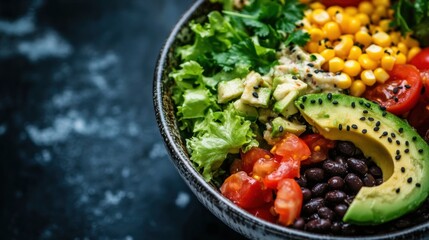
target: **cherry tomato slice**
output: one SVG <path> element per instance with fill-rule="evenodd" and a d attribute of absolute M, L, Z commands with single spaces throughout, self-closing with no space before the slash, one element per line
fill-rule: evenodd
<path fill-rule="evenodd" d="M 277 188 L 280 181 L 284 179 L 291 178 L 299 177 L 300 175 L 300 160 L 295 160 L 297 159 L 289 158 L 287 161 L 283 158 L 278 168 L 274 171 L 266 176 L 263 180 L 264 185 L 268 188 L 275 189 Z"/>
<path fill-rule="evenodd" d="M 327 7 L 333 6 L 336 5 L 343 7 L 352 6 L 356 6 L 361 2 L 364 0 L 320 0 L 321 3 Z"/>
<path fill-rule="evenodd" d="M 422 88 L 422 81 L 419 70 L 412 65 L 401 65 L 395 65 L 390 73 L 390 79 L 382 84 L 378 84 L 365 92 L 364 97 L 370 100 L 374 101 L 387 108 L 388 111 L 397 115 L 401 115 L 407 112 L 413 108 L 419 100 L 420 92 Z"/>
<path fill-rule="evenodd" d="M 242 165 L 242 170 L 249 174 L 251 174 L 255 162 L 261 158 L 269 159 L 272 155 L 269 151 L 261 148 L 255 147 L 244 153 L 241 153 Z"/>
<path fill-rule="evenodd" d="M 261 158 L 258 160 L 257 160 L 253 167 L 252 177 L 258 180 L 263 178 L 270 174 L 279 168 L 280 163 L 274 159 L 272 158 L 269 159 Z"/>
<path fill-rule="evenodd" d="M 247 175 L 247 173 L 243 171 L 239 172 L 231 175 L 225 180 L 220 189 L 222 194 L 240 207 L 247 209 L 248 208 L 253 208 L 261 206 L 264 204 L 272 201 L 272 191 L 264 188 L 262 183 Z"/>
<path fill-rule="evenodd" d="M 308 134 L 300 138 L 307 144 L 311 151 L 311 153 L 310 157 L 306 160 L 301 163 L 304 164 L 310 164 L 320 162 L 326 160 L 328 156 L 328 151 L 333 148 L 334 148 L 335 144 L 335 141 L 324 138 L 322 135 L 318 134 Z"/>
<path fill-rule="evenodd" d="M 292 158 L 292 159 L 301 161 L 307 159 L 311 154 L 310 150 L 306 144 L 305 142 L 295 135 L 291 133 L 287 133 L 271 150 L 271 153 L 284 157 L 286 159 Z"/>
<path fill-rule="evenodd" d="M 279 214 L 279 223 L 283 224 L 283 225 L 287 226 L 291 224 L 299 217 L 302 205 L 303 199 L 302 192 L 300 187 L 294 179 L 284 179 L 279 182 L 278 187 L 277 196 L 274 202 L 274 208 L 275 212 Z"/>
<path fill-rule="evenodd" d="M 247 209 L 248 212 L 257 217 L 272 223 L 275 223 L 277 219 L 277 218 L 276 214 L 273 214 L 272 210 L 271 210 L 273 206 L 273 203 L 268 203 L 260 207 L 255 208 Z"/>
<path fill-rule="evenodd" d="M 429 47 L 422 49 L 419 53 L 410 60 L 409 63 L 415 66 L 420 70 L 429 70 Z"/>

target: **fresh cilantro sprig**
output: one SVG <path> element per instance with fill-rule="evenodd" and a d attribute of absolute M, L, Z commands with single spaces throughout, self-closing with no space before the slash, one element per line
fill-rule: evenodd
<path fill-rule="evenodd" d="M 395 11 L 394 15 L 394 19 L 392 23 L 392 27 L 398 27 L 403 35 L 412 32 L 415 37 L 419 40 L 422 46 L 429 46 L 429 1 L 425 0 L 417 0 L 413 1 L 407 0 L 398 0 L 392 7 Z"/>

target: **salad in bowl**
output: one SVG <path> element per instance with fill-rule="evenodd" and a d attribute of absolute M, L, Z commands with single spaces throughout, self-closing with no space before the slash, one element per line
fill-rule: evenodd
<path fill-rule="evenodd" d="M 205 181 L 213 185 L 226 200 L 265 222 L 300 231 L 338 236 L 349 235 L 367 236 L 405 229 L 429 221 L 429 49 L 429 2 L 424 0 L 374 0 L 370 1 L 352 0 L 213 0 L 208 4 L 213 7 L 207 14 L 190 20 L 180 34 L 186 36 L 168 52 L 175 60 L 165 79 L 173 106 L 171 110 L 192 166 Z"/>

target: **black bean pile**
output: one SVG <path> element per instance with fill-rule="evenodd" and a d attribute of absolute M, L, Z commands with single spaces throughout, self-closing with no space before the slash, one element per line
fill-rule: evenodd
<path fill-rule="evenodd" d="M 297 181 L 301 187 L 303 195 L 303 204 L 300 218 L 296 220 L 292 227 L 298 229 L 313 232 L 335 235 L 364 235 L 391 232 L 403 228 L 425 221 L 429 220 L 429 201 L 426 201 L 418 210 L 399 219 L 381 225 L 373 226 L 360 226 L 342 222 L 342 218 L 359 190 L 364 186 L 372 187 L 380 184 L 383 182 L 381 169 L 370 159 L 365 157 L 359 149 L 349 142 L 337 141 L 335 148 L 330 151 L 328 159 L 320 163 L 314 164 L 307 166 L 302 166 L 301 171 L 301 176 Z"/>

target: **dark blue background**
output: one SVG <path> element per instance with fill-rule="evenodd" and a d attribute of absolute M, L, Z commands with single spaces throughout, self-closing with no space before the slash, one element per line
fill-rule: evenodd
<path fill-rule="evenodd" d="M 191 4 L 193 0 L 93 0 L 1 0 L 0 5 L 0 158 L 2 165 L 2 221 L 0 228 L 2 239 L 224 239 L 239 239 L 238 235 L 221 223 L 198 202 L 178 174 L 169 159 L 156 126 L 152 103 L 152 78 L 157 55 L 174 24 Z"/>

